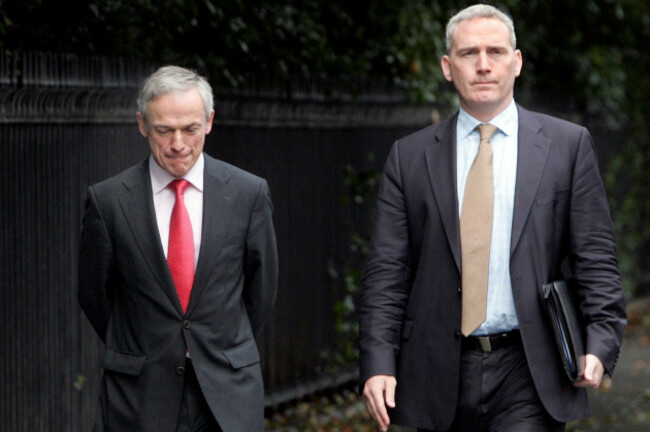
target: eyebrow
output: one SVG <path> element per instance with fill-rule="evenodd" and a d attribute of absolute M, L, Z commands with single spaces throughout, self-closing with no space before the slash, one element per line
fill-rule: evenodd
<path fill-rule="evenodd" d="M 183 125 L 178 129 L 184 129 L 192 127 L 197 127 L 201 125 L 201 123 L 199 122 L 191 122 L 191 123 L 184 125 Z M 159 123 L 161 124 L 152 124 L 152 127 L 156 128 L 177 129 L 173 127 L 163 123 Z"/>
<path fill-rule="evenodd" d="M 508 50 L 509 47 L 512 47 L 508 44 L 496 44 L 494 45 L 481 46 L 473 45 L 469 45 L 462 47 L 454 48 L 452 52 L 457 52 L 459 53 L 471 51 L 478 51 L 484 49 L 487 51 L 498 49 L 501 50 Z"/>

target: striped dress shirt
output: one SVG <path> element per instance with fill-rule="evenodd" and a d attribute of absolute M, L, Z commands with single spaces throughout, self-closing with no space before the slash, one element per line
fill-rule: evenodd
<path fill-rule="evenodd" d="M 494 205 L 488 282 L 487 315 L 486 321 L 472 334 L 478 336 L 508 331 L 519 327 L 513 298 L 510 276 L 510 250 L 517 166 L 518 124 L 518 113 L 514 99 L 505 110 L 488 122 L 499 128 L 491 140 L 493 153 Z M 461 108 L 457 122 L 457 188 L 459 208 L 459 215 L 462 210 L 462 203 L 466 179 L 472 163 L 478 152 L 480 137 L 476 128 L 481 122 L 473 118 Z"/>

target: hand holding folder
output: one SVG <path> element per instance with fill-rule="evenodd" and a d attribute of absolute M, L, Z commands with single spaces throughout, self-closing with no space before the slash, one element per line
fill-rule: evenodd
<path fill-rule="evenodd" d="M 545 301 L 564 368 L 569 379 L 574 382 L 582 379 L 585 367 L 585 358 L 584 329 L 581 322 L 581 315 L 576 298 L 577 293 L 567 281 L 562 280 L 543 285 L 543 292 Z"/>

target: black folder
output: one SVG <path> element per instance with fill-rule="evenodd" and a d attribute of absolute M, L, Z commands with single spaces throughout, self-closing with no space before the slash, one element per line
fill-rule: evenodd
<path fill-rule="evenodd" d="M 571 381 L 577 381 L 583 378 L 585 364 L 585 347 L 583 335 L 584 330 L 581 321 L 581 315 L 577 299 L 577 291 L 571 280 L 562 280 L 543 285 L 544 297 L 562 362 L 567 375 Z"/>

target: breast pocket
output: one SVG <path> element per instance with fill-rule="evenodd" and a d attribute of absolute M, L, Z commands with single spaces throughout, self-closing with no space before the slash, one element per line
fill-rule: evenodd
<path fill-rule="evenodd" d="M 557 203 L 566 202 L 570 197 L 570 190 L 566 189 L 559 190 L 554 190 L 548 191 L 538 194 L 535 200 L 535 206 L 541 206 L 546 205 L 550 203 Z"/>

